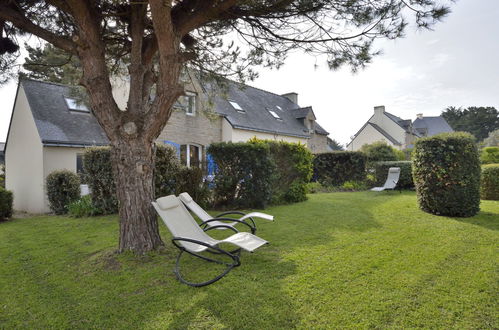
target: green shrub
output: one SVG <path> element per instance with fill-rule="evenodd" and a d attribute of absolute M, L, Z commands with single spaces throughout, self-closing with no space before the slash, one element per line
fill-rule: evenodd
<path fill-rule="evenodd" d="M 409 189 L 414 188 L 414 185 L 412 175 L 412 161 L 389 161 L 387 162 L 378 162 L 374 163 L 372 168 L 375 177 L 374 184 L 376 186 L 382 186 L 385 182 L 388 175 L 388 171 L 390 167 L 399 167 L 401 170 L 399 181 L 396 188 Z"/>
<path fill-rule="evenodd" d="M 343 183 L 340 188 L 341 191 L 358 191 L 367 190 L 368 187 L 367 186 L 365 181 L 359 181 L 351 180 Z"/>
<path fill-rule="evenodd" d="M 273 141 L 252 139 L 249 143 L 264 143 L 270 146 L 270 155 L 271 159 L 275 165 L 275 172 L 272 178 L 272 204 L 293 203 L 306 200 L 306 185 L 311 179 L 313 172 L 313 155 L 304 144 L 296 143 L 290 143 L 282 141 Z"/>
<path fill-rule="evenodd" d="M 5 188 L 0 187 L 0 221 L 5 220 L 11 217 L 12 216 L 13 208 L 13 196 L 12 192 L 4 189 Z"/>
<path fill-rule="evenodd" d="M 492 164 L 483 166 L 482 170 L 481 183 L 481 188 L 480 190 L 481 198 L 485 200 L 499 200 L 499 164 Z"/>
<path fill-rule="evenodd" d="M 272 195 L 272 177 L 275 172 L 275 166 L 271 158 L 269 145 L 264 143 L 227 143 L 224 142 L 211 144 L 208 150 L 217 165 L 217 170 L 214 181 L 215 185 L 214 195 L 216 205 L 255 208 L 263 208 L 270 202 Z"/>
<path fill-rule="evenodd" d="M 0 188 L 5 188 L 5 166 L 4 164 L 0 164 Z"/>
<path fill-rule="evenodd" d="M 66 214 L 68 205 L 76 200 L 80 197 L 80 181 L 78 175 L 68 170 L 58 170 L 49 174 L 46 179 L 47 196 L 51 210 L 56 214 Z"/>
<path fill-rule="evenodd" d="M 413 156 L 413 178 L 416 188 L 420 209 L 433 214 L 466 217 L 473 216 L 479 211 L 480 197 L 480 166 L 477 148 L 473 137 L 467 133 L 457 132 L 459 133 L 445 133 L 417 140 Z"/>
<path fill-rule="evenodd" d="M 366 177 L 366 157 L 364 153 L 360 152 L 341 151 L 339 152 L 333 152 L 318 154 L 315 155 L 314 160 L 314 172 L 315 180 L 319 182 L 323 185 L 340 186 L 347 181 L 364 181 Z"/>
<path fill-rule="evenodd" d="M 86 195 L 68 205 L 68 212 L 70 216 L 78 218 L 81 217 L 88 217 L 97 215 L 103 212 L 95 208 L 92 202 L 91 195 Z"/>
<path fill-rule="evenodd" d="M 486 147 L 482 149 L 480 157 L 480 160 L 482 164 L 492 164 L 499 163 L 499 147 Z"/>
<path fill-rule="evenodd" d="M 176 155 L 176 149 L 170 146 L 164 145 L 157 145 L 156 148 L 155 170 L 154 174 L 155 180 L 155 196 L 158 197 L 176 194 L 176 179 L 181 167 L 179 160 Z"/>
<path fill-rule="evenodd" d="M 181 166 L 178 170 L 174 179 L 175 187 L 174 193 L 178 195 L 183 192 L 187 192 L 195 201 L 203 207 L 207 207 L 209 205 L 210 197 L 210 191 L 207 184 L 203 180 L 203 172 L 200 168 L 194 167 L 189 168 L 185 166 Z"/>
<path fill-rule="evenodd" d="M 116 188 L 112 172 L 111 155 L 111 151 L 110 147 L 92 147 L 85 150 L 83 159 L 83 163 L 86 181 L 91 191 L 91 197 L 93 206 L 102 214 L 110 214 L 117 213 L 118 209 L 118 203 L 116 195 Z"/>
<path fill-rule="evenodd" d="M 401 159 L 399 158 L 405 159 L 405 153 L 401 152 L 390 146 L 384 142 L 380 141 L 370 144 L 366 144 L 361 147 L 360 151 L 366 155 L 367 161 L 369 163 L 381 161 L 396 161 Z"/>

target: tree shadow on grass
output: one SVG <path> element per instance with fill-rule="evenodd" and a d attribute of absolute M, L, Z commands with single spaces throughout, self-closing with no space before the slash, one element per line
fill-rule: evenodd
<path fill-rule="evenodd" d="M 483 227 L 492 230 L 499 230 L 499 214 L 490 212 L 480 211 L 476 216 L 467 218 L 459 217 L 450 217 L 454 220 L 460 222 L 474 225 Z"/>

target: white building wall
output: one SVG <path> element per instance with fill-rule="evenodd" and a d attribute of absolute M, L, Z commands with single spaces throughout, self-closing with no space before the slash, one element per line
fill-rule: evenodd
<path fill-rule="evenodd" d="M 43 147 L 43 181 L 45 182 L 47 176 L 51 173 L 56 170 L 61 170 L 65 169 L 71 171 L 75 173 L 77 172 L 76 164 L 77 154 L 83 154 L 85 149 L 83 148 L 57 147 Z M 47 193 L 44 185 L 44 212 L 49 212 L 50 210 L 47 197 Z"/>
<path fill-rule="evenodd" d="M 401 144 L 404 144 L 406 140 L 406 135 L 405 130 L 391 119 L 384 114 L 379 114 L 375 113 L 375 115 L 368 121 L 378 125 L 382 129 L 395 139 Z M 375 142 L 374 140 L 370 143 Z"/>
<path fill-rule="evenodd" d="M 304 138 L 300 138 L 281 135 L 275 134 L 271 134 L 254 131 L 245 130 L 237 129 L 232 129 L 232 137 L 231 142 L 245 142 L 255 137 L 259 139 L 266 140 L 284 141 L 286 142 L 297 143 L 299 142 L 303 144 L 307 145 L 308 140 Z"/>
<path fill-rule="evenodd" d="M 13 209 L 25 211 L 32 213 L 41 213 L 45 211 L 44 202 L 43 150 L 42 144 L 23 88 L 19 86 L 7 139 L 6 157 L 6 189 L 12 191 L 14 196 Z"/>
<path fill-rule="evenodd" d="M 384 141 L 389 145 L 400 150 L 400 146 L 395 145 L 382 134 L 371 125 L 366 125 L 362 130 L 347 146 L 347 150 L 352 151 L 358 151 L 363 145 L 367 144 L 371 144 L 378 141 Z"/>

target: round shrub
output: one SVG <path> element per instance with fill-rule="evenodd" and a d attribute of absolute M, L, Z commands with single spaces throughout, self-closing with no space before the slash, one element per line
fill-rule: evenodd
<path fill-rule="evenodd" d="M 4 189 L 5 188 L 0 187 L 0 221 L 5 220 L 11 217 L 12 215 L 13 196 L 12 192 Z"/>
<path fill-rule="evenodd" d="M 46 186 L 48 199 L 51 210 L 56 214 L 64 214 L 68 212 L 67 206 L 71 203 L 79 199 L 80 195 L 80 181 L 78 175 L 68 170 L 58 170 L 49 174 L 46 179 Z"/>
<path fill-rule="evenodd" d="M 459 133 L 445 133 L 426 138 L 422 138 L 416 141 L 413 157 L 413 178 L 420 208 L 426 212 L 439 215 L 466 217 L 473 216 L 479 211 L 480 197 L 480 166 L 477 147 L 471 134 L 458 132 Z"/>
<path fill-rule="evenodd" d="M 499 163 L 499 147 L 484 147 L 481 152 L 480 159 L 482 164 L 490 164 Z"/>
<path fill-rule="evenodd" d="M 384 142 L 380 141 L 379 142 L 375 142 L 371 144 L 366 144 L 361 147 L 360 151 L 366 155 L 368 162 L 387 161 L 396 161 L 400 159 L 405 157 L 404 153 L 399 151 Z"/>
<path fill-rule="evenodd" d="M 482 199 L 487 200 L 499 200 L 499 164 L 491 164 L 483 167 L 482 171 L 481 184 L 480 194 Z"/>

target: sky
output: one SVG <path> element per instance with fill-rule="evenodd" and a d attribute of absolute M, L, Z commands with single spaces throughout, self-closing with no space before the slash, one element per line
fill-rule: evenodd
<path fill-rule="evenodd" d="M 383 50 L 383 54 L 375 58 L 367 68 L 354 75 L 347 66 L 336 72 L 328 69 L 324 59 L 298 53 L 291 54 L 283 67 L 278 70 L 259 69 L 259 78 L 247 84 L 279 94 L 297 92 L 299 106 L 312 106 L 318 122 L 330 133 L 330 137 L 345 145 L 350 139 L 372 115 L 374 106 L 384 105 L 387 111 L 404 119 L 414 119 L 418 113 L 428 116 L 438 116 L 447 106 L 492 106 L 499 110 L 499 0 L 458 0 L 452 7 L 452 13 L 430 31 L 408 27 L 405 38 L 392 41 L 380 41 L 375 46 Z M 16 90 L 16 81 L 0 87 L 0 140 L 5 142 Z"/>

